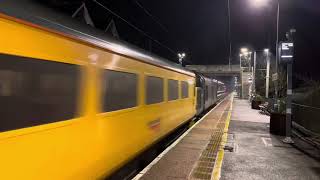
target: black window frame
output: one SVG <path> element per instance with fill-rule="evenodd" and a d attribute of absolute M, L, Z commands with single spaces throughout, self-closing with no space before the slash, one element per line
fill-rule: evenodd
<path fill-rule="evenodd" d="M 4 91 L 0 92 L 0 114 L 1 118 L 0 127 L 0 132 L 14 130 L 36 126 L 43 125 L 65 121 L 77 118 L 80 116 L 79 110 L 80 102 L 81 81 L 82 77 L 81 69 L 81 65 L 74 64 L 50 60 L 46 60 L 37 58 L 19 56 L 0 53 L 0 72 L 9 74 L 11 73 L 11 77 L 10 81 L 15 84 L 7 87 L 11 89 L 9 94 L 4 93 Z M 7 86 L 4 84 L 0 85 L 1 86 Z M 3 107 L 1 107 L 1 103 L 3 103 Z"/>
<path fill-rule="evenodd" d="M 179 99 L 180 98 L 179 95 L 179 81 L 174 79 L 168 79 L 168 101 L 174 101 Z M 169 94 L 173 91 L 170 91 L 171 89 L 170 90 L 171 86 L 170 88 L 171 83 L 169 82 L 176 82 L 176 94 L 171 94 Z M 175 96 L 173 97 L 172 95 L 173 95 Z"/>
<path fill-rule="evenodd" d="M 156 104 L 164 102 L 164 78 L 156 76 L 150 75 L 146 75 L 145 78 L 145 104 L 148 105 Z M 154 90 L 153 87 L 150 87 L 150 82 L 149 80 L 160 80 L 161 82 L 161 86 L 159 89 Z M 160 89 L 162 89 L 161 94 L 159 94 L 159 97 L 156 97 L 157 93 L 155 92 Z M 154 83 L 153 85 L 155 85 Z M 148 88 L 152 88 L 150 89 Z M 150 90 L 150 92 L 148 91 Z"/>
<path fill-rule="evenodd" d="M 184 99 L 189 98 L 189 83 L 185 81 L 181 81 L 180 85 L 181 84 L 180 88 L 181 86 L 180 90 L 181 88 L 181 98 Z M 186 89 L 186 93 L 185 95 L 184 88 L 186 88 L 185 91 Z M 186 87 L 183 86 L 186 85 Z"/>
<path fill-rule="evenodd" d="M 102 113 L 107 113 L 124 110 L 134 108 L 138 106 L 139 106 L 139 100 L 138 96 L 139 90 L 139 74 L 137 73 L 111 69 L 103 69 L 101 75 L 101 85 L 102 83 L 101 97 L 102 101 L 101 102 L 101 109 Z M 135 83 L 131 82 L 129 83 L 135 84 L 134 88 L 130 87 L 122 88 L 119 89 L 124 90 L 129 90 L 126 92 L 130 92 L 133 94 L 129 94 L 123 91 L 124 92 L 118 91 L 112 92 L 111 96 L 107 96 L 111 89 L 109 89 L 110 86 L 107 85 L 109 79 L 112 75 L 116 75 L 123 76 L 133 75 L 134 79 L 133 79 Z M 128 79 L 122 80 L 124 79 L 118 79 L 110 83 L 116 83 L 116 86 L 124 85 L 128 83 Z M 134 100 L 131 102 L 127 100 L 123 101 L 126 96 L 130 96 L 126 98 L 129 98 L 134 95 L 135 97 L 131 100 Z M 107 73 L 115 73 L 113 74 L 107 75 L 109 74 Z M 116 104 L 116 101 L 121 102 Z M 125 77 L 121 77 L 119 78 L 124 78 Z M 115 86 L 111 86 L 114 88 Z M 119 95 L 116 94 L 118 93 Z"/>

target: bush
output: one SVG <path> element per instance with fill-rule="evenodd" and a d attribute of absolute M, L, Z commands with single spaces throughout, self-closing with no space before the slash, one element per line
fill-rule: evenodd
<path fill-rule="evenodd" d="M 256 94 L 253 99 L 255 101 L 259 101 L 264 102 L 265 98 L 261 96 L 258 94 Z"/>
<path fill-rule="evenodd" d="M 282 98 L 278 99 L 277 105 L 278 103 L 278 108 L 274 109 L 273 110 L 274 113 L 286 114 L 286 98 Z"/>

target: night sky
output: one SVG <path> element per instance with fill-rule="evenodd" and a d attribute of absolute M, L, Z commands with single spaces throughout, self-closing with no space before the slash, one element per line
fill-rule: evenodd
<path fill-rule="evenodd" d="M 152 1 L 148 0 L 96 0 L 136 27 L 143 31 L 142 33 L 131 27 L 125 22 L 99 6 L 92 0 L 86 0 L 87 7 L 97 28 L 104 29 L 112 17 L 114 20 L 121 39 L 127 41 L 168 59 L 177 62 L 177 58 L 176 53 L 182 51 L 187 53 L 187 64 L 228 64 L 229 49 L 228 32 L 228 17 L 227 0 L 203 0 L 199 1 L 171 0 Z M 285 39 L 285 32 L 292 28 L 297 30 L 296 36 L 295 59 L 294 67 L 295 73 L 315 79 L 320 80 L 320 75 L 319 66 L 316 65 L 320 58 L 319 52 L 320 30 L 320 0 L 280 0 L 280 30 L 279 37 L 280 41 Z M 259 50 L 266 48 L 270 48 L 275 55 L 276 27 L 276 20 L 277 0 L 267 0 L 266 6 L 256 7 L 252 2 L 260 0 L 230 0 L 231 16 L 232 60 L 232 64 L 239 64 L 239 48 L 244 46 Z M 72 5 L 73 7 L 68 13 L 73 12 L 81 1 L 76 1 L 50 0 L 53 2 L 59 2 L 61 6 L 66 7 Z M 162 45 L 157 44 L 154 40 L 161 42 Z M 149 38 L 142 34 L 144 33 L 150 36 Z"/>
<path fill-rule="evenodd" d="M 228 21 L 227 0 L 203 0 L 199 1 L 171 0 L 152 1 L 148 0 L 138 0 L 106 1 L 99 0 L 106 6 L 139 28 L 149 35 L 174 51 L 183 51 L 187 53 L 187 59 L 189 64 L 228 64 L 228 50 L 229 46 L 228 35 Z M 316 65 L 320 58 L 319 52 L 320 30 L 320 0 L 280 0 L 280 27 L 279 40 L 285 40 L 285 32 L 293 27 L 297 29 L 296 38 L 296 48 L 295 69 L 297 73 L 305 75 L 315 79 L 320 79 L 320 74 Z M 239 64 L 238 60 L 239 48 L 243 46 L 251 47 L 259 50 L 268 47 L 275 53 L 276 28 L 276 0 L 271 0 L 264 6 L 260 7 L 256 7 L 251 3 L 255 0 L 230 0 L 231 12 L 232 58 L 232 64 Z M 177 59 L 173 53 L 153 42 L 150 49 L 155 53 L 173 60 Z M 124 40 L 132 38 L 134 30 L 131 28 L 125 28 L 122 22 L 114 18 L 120 35 Z M 151 17 L 144 11 L 146 10 L 154 17 Z M 137 34 L 137 41 L 142 38 Z M 144 9 L 140 8 L 138 4 L 142 5 Z M 103 17 L 98 24 L 104 21 Z M 145 46 L 149 49 L 150 43 Z"/>

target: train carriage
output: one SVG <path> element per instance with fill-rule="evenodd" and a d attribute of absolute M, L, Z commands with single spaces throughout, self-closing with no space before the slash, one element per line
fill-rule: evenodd
<path fill-rule="evenodd" d="M 70 22 L 66 24 L 52 21 L 49 16 L 44 16 L 43 12 L 50 14 L 46 9 L 20 4 L 18 9 L 8 1 L 0 6 L 0 120 L 0 149 L 1 167 L 0 179 L 94 179 L 106 177 L 147 148 L 195 116 L 197 108 L 196 75 L 175 64 L 129 45 L 110 38 L 98 31 Z M 203 111 L 216 102 L 217 87 L 215 82 L 208 78 L 203 77 L 205 84 L 200 92 L 205 99 L 201 100 L 206 105 L 201 105 Z M 38 15 L 30 15 L 24 11 L 39 8 Z"/>

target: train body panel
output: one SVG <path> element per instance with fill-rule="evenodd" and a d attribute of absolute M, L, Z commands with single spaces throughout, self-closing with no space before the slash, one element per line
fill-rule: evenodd
<path fill-rule="evenodd" d="M 50 70 L 50 74 L 41 74 L 46 72 L 40 70 L 43 64 L 49 63 L 52 68 L 58 63 L 62 66 L 77 66 L 78 82 L 75 90 L 77 102 L 76 113 L 69 119 L 61 118 L 55 122 L 32 125 L 33 122 L 9 122 L 15 120 L 23 120 L 8 113 L 13 109 L 6 109 L 3 103 L 1 114 L 7 124 L 2 127 L 0 135 L 0 150 L 2 165 L 1 179 L 87 179 L 100 178 L 111 173 L 146 148 L 195 115 L 195 110 L 194 106 L 195 100 L 194 94 L 195 78 L 191 76 L 159 67 L 116 54 L 64 37 L 3 18 L 0 18 L 1 31 L 0 36 L 1 42 L 0 49 L 1 59 L 0 63 L 6 65 L 0 69 L 0 78 L 12 81 L 14 77 L 21 73 L 26 77 L 32 72 L 27 67 L 29 62 L 39 65 L 39 74 L 44 78 L 39 80 L 41 86 L 50 86 L 51 80 L 55 78 L 56 72 Z M 124 89 L 126 91 L 135 91 L 136 98 L 134 106 L 129 108 L 113 107 L 117 110 L 102 107 L 105 94 L 114 90 L 124 90 L 121 86 L 115 89 L 104 92 L 107 87 L 103 87 L 105 81 L 114 85 L 125 83 L 124 87 L 133 87 L 137 89 Z M 156 77 L 161 79 L 163 96 L 162 102 L 146 105 L 147 77 Z M 34 106 L 38 102 L 33 102 L 31 109 L 27 107 L 23 110 L 41 113 L 30 117 L 45 117 L 47 112 L 43 109 L 52 108 L 57 104 L 44 103 Z M 5 89 L 12 90 L 16 87 L 1 81 L 1 100 L 7 100 L 10 96 Z M 169 101 L 168 80 L 176 80 L 176 99 Z M 117 79 L 107 79 L 110 77 L 117 77 L 123 80 L 134 80 L 136 84 L 129 82 L 120 82 L 116 83 Z M 27 66 L 26 68 L 16 67 L 14 63 Z M 21 127 L 12 127 L 11 123 L 21 124 Z M 187 87 L 183 93 L 182 86 Z M 124 102 L 123 106 L 130 106 Z M 25 114 L 27 118 L 31 112 Z M 16 113 L 22 110 L 17 108 Z M 36 119 L 42 122 L 47 120 Z"/>

